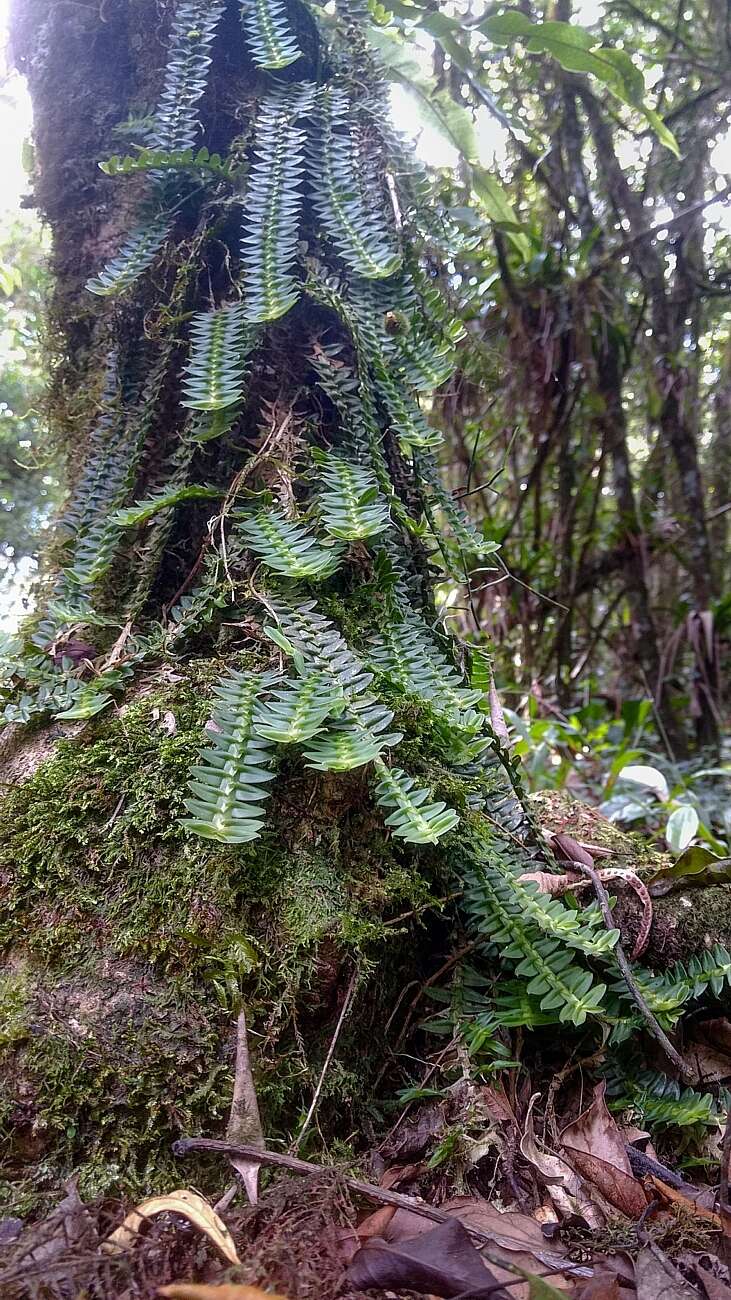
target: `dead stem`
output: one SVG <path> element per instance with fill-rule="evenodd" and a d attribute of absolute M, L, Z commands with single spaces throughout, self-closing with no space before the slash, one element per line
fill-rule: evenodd
<path fill-rule="evenodd" d="M 297 1151 L 316 1111 L 327 1072 L 330 1066 L 341 1030 L 352 1001 L 358 976 L 357 967 L 352 974 L 322 1069 L 310 1106 L 297 1135 L 290 1149 L 291 1153 Z"/>

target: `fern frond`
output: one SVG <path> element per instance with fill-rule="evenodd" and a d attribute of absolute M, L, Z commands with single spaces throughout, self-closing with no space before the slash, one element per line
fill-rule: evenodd
<path fill-rule="evenodd" d="M 514 911 L 546 934 L 592 957 L 605 959 L 610 957 L 619 937 L 618 929 L 606 930 L 603 926 L 601 916 L 597 908 L 574 909 L 538 890 L 536 882 L 522 879 L 525 863 L 512 860 L 508 845 L 498 844 L 495 851 L 486 848 L 481 863 L 483 870 L 479 876 L 480 882 L 489 875 L 493 889 L 499 893 L 506 907 Z M 479 923 L 479 886 L 471 892 L 469 906 L 471 917 Z"/>
<path fill-rule="evenodd" d="M 144 172 L 172 172 L 189 171 L 197 173 L 201 172 L 228 178 L 231 174 L 231 169 L 228 163 L 224 162 L 219 154 L 210 154 L 205 146 L 196 151 L 192 148 L 179 150 L 170 150 L 142 148 L 134 155 L 113 155 L 98 164 L 100 169 L 110 177 L 124 176 Z"/>
<path fill-rule="evenodd" d="M 385 747 L 397 743 L 402 735 L 377 735 L 369 728 L 362 726 L 350 717 L 331 723 L 326 732 L 314 739 L 304 751 L 308 767 L 318 771 L 339 772 L 349 771 L 363 766 L 379 757 Z"/>
<path fill-rule="evenodd" d="M 192 484 L 180 486 L 174 485 L 164 488 L 149 498 L 118 510 L 111 515 L 110 521 L 116 528 L 127 528 L 146 523 L 161 511 L 166 510 L 189 501 L 215 500 L 223 495 L 220 489 Z"/>
<path fill-rule="evenodd" d="M 342 635 L 329 619 L 320 613 L 314 600 L 285 601 L 282 597 L 270 597 L 270 603 L 287 637 L 301 653 L 308 664 L 332 677 L 352 701 L 353 697 L 363 694 L 372 681 L 372 674 L 366 671 L 365 665 L 346 643 Z"/>
<path fill-rule="evenodd" d="M 390 524 L 388 505 L 380 495 L 377 481 L 372 473 L 361 466 L 342 457 L 313 449 L 312 454 L 324 486 L 318 495 L 318 505 L 325 531 L 334 537 L 346 541 L 364 539 L 382 533 Z"/>
<path fill-rule="evenodd" d="M 716 998 L 720 997 L 727 988 L 731 988 L 731 954 L 723 945 L 717 944 L 710 949 L 694 956 L 686 963 L 677 963 L 664 973 L 663 979 L 671 984 L 683 985 L 688 988 L 690 999 L 698 999 L 709 987 Z"/>
<path fill-rule="evenodd" d="M 286 7 L 282 0 L 243 0 L 241 7 L 241 19 L 246 38 L 246 42 L 253 61 L 261 69 L 278 70 L 290 65 L 302 56 L 302 52 L 288 21 Z"/>
<path fill-rule="evenodd" d="M 128 237 L 119 253 L 94 277 L 86 282 L 87 290 L 98 296 L 107 297 L 116 296 L 126 291 L 153 262 L 166 240 L 172 226 L 172 220 L 167 216 L 159 216 L 138 226 Z"/>
<path fill-rule="evenodd" d="M 412 325 L 408 332 L 399 333 L 394 337 L 391 355 L 394 363 L 411 388 L 418 392 L 431 392 L 445 382 L 453 372 L 455 364 L 455 350 L 447 343 L 442 340 L 431 338 Z"/>
<path fill-rule="evenodd" d="M 691 1127 L 698 1124 L 716 1125 L 720 1108 L 711 1094 L 703 1094 L 692 1088 L 682 1089 L 677 1081 L 656 1070 L 637 1068 L 633 1060 L 617 1071 L 616 1066 L 607 1072 L 608 1094 L 611 1098 L 609 1105 L 612 1111 L 630 1109 L 640 1115 L 642 1121 L 653 1127 Z M 725 1111 L 728 1098 L 722 1091 L 721 1103 Z"/>
<path fill-rule="evenodd" d="M 241 412 L 240 406 L 237 404 L 209 412 L 201 412 L 192 423 L 189 434 L 190 441 L 194 443 L 204 443 L 222 436 L 230 430 Z"/>
<path fill-rule="evenodd" d="M 197 410 L 214 411 L 229 407 L 241 401 L 247 380 L 247 360 L 257 336 L 256 330 L 246 324 L 242 302 L 196 314 L 191 327 L 191 355 L 185 371 L 183 406 Z"/>
<path fill-rule="evenodd" d="M 477 530 L 468 515 L 463 511 L 443 484 L 439 468 L 433 455 L 428 452 L 418 454 L 416 461 L 417 470 L 429 488 L 432 498 L 444 515 L 455 541 L 465 555 L 483 557 L 493 553 L 500 548 L 494 541 L 485 539 Z"/>
<path fill-rule="evenodd" d="M 301 523 L 288 520 L 280 510 L 270 508 L 258 511 L 256 515 L 250 516 L 243 512 L 236 512 L 239 533 L 250 549 L 260 558 L 267 568 L 293 579 L 322 580 L 336 571 L 342 558 L 343 548 L 335 545 L 325 546 Z"/>
<path fill-rule="evenodd" d="M 311 672 L 303 677 L 287 681 L 283 685 L 273 687 L 259 705 L 254 722 L 255 734 L 278 744 L 300 743 L 309 740 L 321 731 L 326 719 L 341 712 L 344 704 L 343 693 L 331 679 L 321 672 Z"/>
<path fill-rule="evenodd" d="M 213 713 L 214 733 L 198 764 L 191 770 L 189 786 L 192 796 L 184 801 L 190 816 L 180 823 L 191 833 L 226 844 L 242 844 L 257 838 L 261 831 L 264 814 L 263 805 L 269 793 L 264 787 L 274 778 L 271 768 L 272 749 L 270 742 L 255 734 L 254 721 L 259 694 L 273 683 L 272 675 L 247 674 L 234 671 L 213 691 L 219 701 Z"/>
<path fill-rule="evenodd" d="M 404 606 L 396 614 L 384 620 L 378 634 L 370 641 L 369 657 L 374 667 L 405 691 L 436 702 L 449 709 L 458 712 L 468 709 L 482 698 L 482 690 L 466 687 L 453 667 L 439 652 L 428 636 L 423 621 Z"/>
<path fill-rule="evenodd" d="M 390 768 L 379 757 L 373 766 L 379 779 L 376 788 L 376 801 L 380 807 L 394 809 L 385 820 L 385 824 L 393 829 L 393 835 L 415 844 L 435 843 L 459 823 L 459 815 L 442 801 L 429 803 L 430 795 L 429 791 L 417 785 L 415 780 L 398 767 Z"/>
<path fill-rule="evenodd" d="M 241 255 L 244 271 L 246 320 L 253 323 L 274 320 L 286 313 L 298 299 L 300 290 L 292 272 L 296 257 L 302 194 L 305 133 L 295 122 L 306 112 L 313 90 L 304 84 L 288 95 L 282 92 L 268 96 L 263 102 L 256 119 L 254 139 L 254 160 L 250 169 L 245 197 L 244 226 L 241 243 Z"/>
<path fill-rule="evenodd" d="M 537 999 L 543 1011 L 558 1010 L 559 1020 L 582 1025 L 588 1016 L 600 1014 L 606 988 L 604 984 L 595 985 L 592 972 L 575 965 L 572 951 L 565 941 L 536 931 L 530 921 L 526 924 L 510 886 L 503 877 L 492 873 L 487 862 L 473 861 L 465 865 L 467 886 L 465 901 L 473 927 L 492 945 L 497 947 L 502 958 L 516 963 L 515 974 L 527 979 L 526 993 Z"/>
<path fill-rule="evenodd" d="M 305 753 L 313 768 L 326 771 L 345 771 L 361 766 L 378 757 L 384 749 L 398 744 L 402 738 L 401 733 L 388 731 L 394 714 L 368 692 L 367 688 L 372 679 L 361 661 L 347 645 L 338 629 L 318 611 L 314 602 L 301 602 L 295 606 L 275 597 L 271 603 L 284 631 L 296 650 L 301 653 L 307 666 L 324 673 L 342 692 L 345 702 L 342 716 L 329 724 L 326 731 L 311 742 Z"/>
<path fill-rule="evenodd" d="M 171 29 L 163 89 L 158 105 L 150 142 L 155 148 L 165 151 L 185 151 L 193 148 L 198 130 L 197 105 L 204 93 L 211 59 L 210 49 L 217 26 L 225 6 L 222 0 L 182 0 L 177 6 Z"/>
<path fill-rule="evenodd" d="M 317 128 L 309 150 L 314 208 L 331 240 L 347 265 L 366 278 L 380 278 L 392 275 L 401 263 L 400 253 L 383 234 L 386 218 L 381 206 L 369 211 L 365 206 L 358 179 L 362 170 L 356 157 L 351 116 L 351 106 L 346 94 L 341 88 L 327 87 L 321 91 Z"/>

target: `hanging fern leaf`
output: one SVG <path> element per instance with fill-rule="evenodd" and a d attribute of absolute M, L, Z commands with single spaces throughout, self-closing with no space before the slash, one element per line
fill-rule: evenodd
<path fill-rule="evenodd" d="M 177 7 L 171 30 L 163 89 L 156 113 L 150 144 L 161 151 L 191 151 L 195 143 L 198 129 L 197 106 L 205 91 L 208 71 L 211 60 L 210 49 L 217 26 L 225 6 L 222 0 L 183 0 Z"/>
<path fill-rule="evenodd" d="M 527 980 L 526 993 L 536 998 L 544 1011 L 558 1010 L 559 1020 L 581 1025 L 587 1017 L 601 1012 L 606 986 L 594 983 L 592 972 L 575 965 L 573 952 L 564 940 L 542 934 L 524 918 L 510 886 L 502 877 L 493 877 L 487 862 L 473 861 L 466 865 L 467 889 L 465 899 L 473 927 L 498 949 L 502 958 L 516 963 L 515 974 Z"/>
<path fill-rule="evenodd" d="M 272 508 L 261 510 L 253 517 L 241 512 L 237 513 L 239 535 L 269 569 L 295 579 L 322 580 L 335 572 L 339 565 L 343 554 L 343 547 L 322 545 L 312 533 L 299 522 L 287 520 L 281 511 Z"/>
<path fill-rule="evenodd" d="M 183 405 L 197 410 L 214 411 L 229 407 L 241 401 L 244 393 L 247 375 L 247 359 L 258 333 L 245 323 L 243 303 L 237 303 L 196 315 L 191 328 L 192 342 L 190 359 L 185 373 Z"/>
<path fill-rule="evenodd" d="M 312 672 L 300 678 L 288 681 L 281 686 L 273 688 L 259 705 L 254 722 L 254 728 L 257 735 L 279 744 L 301 743 L 310 739 L 320 732 L 326 719 L 342 711 L 344 701 L 342 692 L 324 673 Z"/>
<path fill-rule="evenodd" d="M 272 684 L 273 677 L 233 671 L 226 680 L 213 690 L 219 702 L 213 714 L 214 734 L 199 763 L 191 771 L 189 785 L 191 796 L 184 803 L 191 816 L 180 823 L 191 833 L 227 844 L 242 844 L 257 838 L 261 831 L 264 815 L 263 805 L 269 793 L 264 788 L 273 778 L 270 743 L 254 733 L 254 718 L 260 693 Z"/>
<path fill-rule="evenodd" d="M 305 752 L 311 766 L 322 771 L 345 771 L 362 766 L 379 756 L 385 748 L 398 744 L 402 738 L 401 733 L 388 731 L 394 714 L 367 691 L 372 676 L 364 671 L 364 665 L 350 649 L 337 629 L 317 611 L 314 602 L 303 602 L 296 606 L 276 598 L 271 602 L 286 638 L 294 650 L 300 652 L 306 665 L 325 674 L 341 690 L 344 700 L 342 716 L 329 724 L 325 731 L 311 742 Z"/>
<path fill-rule="evenodd" d="M 299 287 L 291 271 L 295 263 L 302 197 L 301 188 L 304 170 L 304 131 L 294 123 L 306 111 L 311 97 L 311 89 L 304 84 L 288 95 L 282 91 L 264 99 L 257 117 L 254 138 L 254 159 L 249 174 L 245 200 L 241 255 L 244 271 L 246 319 L 250 322 L 272 321 L 286 313 L 299 298 Z"/>
<path fill-rule="evenodd" d="M 201 412 L 195 419 L 190 427 L 189 438 L 192 443 L 204 443 L 222 436 L 232 428 L 241 411 L 241 407 L 238 404 L 210 412 Z"/>
<path fill-rule="evenodd" d="M 386 221 L 384 212 L 375 195 L 372 210 L 365 205 L 359 182 L 362 170 L 356 158 L 350 104 L 346 93 L 340 88 L 326 87 L 321 93 L 316 133 L 309 149 L 314 207 L 328 235 L 347 265 L 363 277 L 390 277 L 402 261 L 399 252 L 383 234 Z"/>
<path fill-rule="evenodd" d="M 374 667 L 395 682 L 405 691 L 439 703 L 451 710 L 459 711 L 468 709 L 482 698 L 482 691 L 464 685 L 453 666 L 442 656 L 428 636 L 422 621 L 405 607 L 384 621 L 378 634 L 372 640 L 369 647 L 369 655 Z"/>
<path fill-rule="evenodd" d="M 455 541 L 465 555 L 482 557 L 496 552 L 499 548 L 498 544 L 491 540 L 485 539 L 477 530 L 469 517 L 460 507 L 442 482 L 439 468 L 433 455 L 427 452 L 418 455 L 416 462 L 418 470 L 428 487 L 432 498 L 445 517 Z"/>
<path fill-rule="evenodd" d="M 385 820 L 385 824 L 393 829 L 393 835 L 415 844 L 435 843 L 458 824 L 459 816 L 442 801 L 429 803 L 430 795 L 428 790 L 417 786 L 415 779 L 398 767 L 390 768 L 379 758 L 375 763 L 375 771 L 379 779 L 376 788 L 376 800 L 380 807 L 394 809 Z"/>
<path fill-rule="evenodd" d="M 87 281 L 86 288 L 95 295 L 105 297 L 117 296 L 127 290 L 152 263 L 165 242 L 172 225 L 172 220 L 166 216 L 160 216 L 142 224 L 129 236 L 119 253 L 94 277 Z"/>
<path fill-rule="evenodd" d="M 146 523 L 160 512 L 189 501 L 215 500 L 223 496 L 220 489 L 206 487 L 202 485 L 189 484 L 181 486 L 169 486 L 153 496 L 128 507 L 115 511 L 110 521 L 116 528 L 127 528 Z"/>
<path fill-rule="evenodd" d="M 339 456 L 313 449 L 312 454 L 324 486 L 317 498 L 324 528 L 329 535 L 342 540 L 361 540 L 383 532 L 390 524 L 388 506 L 379 493 L 378 484 L 373 474 L 359 465 Z"/>
<path fill-rule="evenodd" d="M 308 766 L 318 771 L 340 772 L 352 770 L 363 766 L 379 757 L 384 749 L 398 743 L 402 738 L 401 733 L 386 733 L 385 729 L 392 719 L 392 714 L 374 701 L 370 705 L 371 725 L 364 725 L 362 710 L 355 710 L 352 715 L 332 723 L 324 733 L 313 740 L 305 750 Z M 380 716 L 375 717 L 376 707 Z"/>
<path fill-rule="evenodd" d="M 281 69 L 293 63 L 303 55 L 289 24 L 285 4 L 280 0 L 244 0 L 241 7 L 241 19 L 252 60 L 260 68 L 272 70 Z"/>

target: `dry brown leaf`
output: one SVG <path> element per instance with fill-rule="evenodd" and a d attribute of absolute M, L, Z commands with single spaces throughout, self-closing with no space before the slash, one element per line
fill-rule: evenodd
<path fill-rule="evenodd" d="M 606 1084 L 602 1082 L 595 1087 L 591 1105 L 561 1132 L 562 1147 L 574 1167 L 581 1176 L 595 1186 L 609 1203 L 632 1219 L 638 1219 L 646 1209 L 647 1198 L 641 1183 L 633 1175 L 625 1147 L 625 1143 L 615 1121 L 608 1110 L 604 1098 Z"/>
<path fill-rule="evenodd" d="M 539 1094 L 534 1094 L 530 1100 L 526 1116 L 524 1133 L 520 1145 L 521 1153 L 541 1174 L 546 1185 L 548 1193 L 559 1215 L 565 1218 L 576 1216 L 584 1219 L 589 1227 L 597 1228 L 603 1225 L 604 1219 L 601 1213 L 588 1197 L 577 1174 L 563 1159 L 540 1148 L 534 1133 L 532 1115 L 533 1107 Z"/>
<path fill-rule="evenodd" d="M 388 1239 L 388 1232 L 389 1226 L 397 1213 L 402 1213 L 391 1206 L 382 1206 L 363 1219 L 357 1227 L 357 1234 L 362 1242 L 373 1236 L 378 1236 Z"/>
<path fill-rule="evenodd" d="M 656 1246 L 650 1245 L 643 1249 L 636 1260 L 635 1271 L 635 1280 L 637 1291 L 637 1300 L 698 1300 L 698 1292 L 688 1284 L 671 1262 Z"/>
<path fill-rule="evenodd" d="M 110 1234 L 101 1247 L 106 1251 L 115 1254 L 130 1249 L 135 1245 L 140 1229 L 146 1220 L 161 1213 L 177 1214 L 185 1218 L 208 1237 L 230 1263 L 237 1265 L 240 1261 L 232 1237 L 227 1227 L 205 1199 L 189 1189 L 179 1189 L 166 1195 L 150 1198 L 144 1201 L 128 1214 L 122 1224 Z"/>
<path fill-rule="evenodd" d="M 731 1288 L 723 1281 L 715 1276 L 706 1269 L 696 1262 L 694 1266 L 695 1271 L 703 1287 L 708 1300 L 731 1300 Z"/>
<path fill-rule="evenodd" d="M 187 1282 L 176 1282 L 158 1288 L 157 1294 L 170 1300 L 288 1300 L 283 1296 L 264 1291 L 259 1288 L 242 1284 L 224 1284 L 218 1285 L 198 1284 Z"/>
<path fill-rule="evenodd" d="M 690 1214 L 699 1216 L 713 1225 L 714 1229 L 721 1230 L 722 1226 L 720 1216 L 705 1206 L 700 1199 L 692 1199 L 681 1191 L 670 1186 L 655 1176 L 650 1176 L 649 1180 L 657 1193 L 666 1201 L 686 1210 Z"/>
<path fill-rule="evenodd" d="M 494 1255 L 505 1251 L 506 1261 L 532 1274 L 565 1267 L 565 1252 L 561 1245 L 547 1242 L 539 1224 L 531 1217 L 516 1211 L 502 1213 L 486 1201 L 478 1198 L 460 1197 L 444 1203 L 439 1208 L 441 1212 L 459 1219 L 466 1227 L 475 1229 L 489 1236 L 493 1244 L 489 1251 Z M 386 1242 L 393 1243 L 414 1238 L 432 1230 L 434 1223 L 416 1212 L 397 1209 L 388 1223 L 384 1223 L 379 1234 Z M 528 1282 L 515 1285 L 515 1276 L 491 1262 L 489 1266 L 499 1283 L 512 1282 L 509 1292 L 513 1300 L 527 1300 L 530 1294 Z M 562 1274 L 550 1276 L 551 1284 L 558 1289 L 569 1289 L 569 1284 Z M 373 1225 L 381 1212 L 377 1211 L 359 1226 L 359 1235 L 365 1224 Z M 369 1231 L 367 1235 L 369 1239 L 374 1234 Z"/>
<path fill-rule="evenodd" d="M 372 1238 L 366 1241 L 349 1266 L 347 1276 L 349 1282 L 356 1290 L 389 1289 L 425 1292 L 441 1297 L 455 1297 L 467 1292 L 480 1292 L 489 1287 L 496 1287 L 495 1300 L 509 1300 L 508 1292 L 499 1288 L 500 1281 L 491 1266 L 487 1266 L 462 1223 L 457 1218 L 432 1227 L 428 1232 L 397 1242 L 388 1242 L 381 1238 Z"/>

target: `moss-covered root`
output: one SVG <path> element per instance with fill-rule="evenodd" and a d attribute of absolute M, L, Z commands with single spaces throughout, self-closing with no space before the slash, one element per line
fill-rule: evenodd
<path fill-rule="evenodd" d="M 30 778 L 5 795 L 0 833 L 0 938 L 5 956 L 0 973 L 0 1134 L 3 1164 L 2 1211 L 22 1213 L 54 1200 L 65 1177 L 77 1170 L 82 1197 L 112 1192 L 135 1196 L 167 1187 L 181 1177 L 171 1166 L 170 1143 L 180 1133 L 220 1134 L 230 1105 L 237 999 L 246 998 L 265 1132 L 271 1137 L 291 1132 L 312 1092 L 354 962 L 363 974 L 358 1004 L 343 1033 L 322 1100 L 322 1132 L 351 1131 L 353 1117 L 383 1063 L 383 1026 L 401 984 L 417 975 L 419 945 L 404 940 L 404 927 L 384 924 L 384 918 L 424 907 L 432 897 L 422 871 L 398 859 L 364 801 L 360 774 L 349 783 L 292 769 L 278 785 L 268 832 L 260 842 L 233 850 L 187 837 L 178 825 L 189 765 L 197 752 L 208 705 L 201 685 L 219 666 L 200 664 L 189 680 L 148 685 L 146 693 L 115 715 L 62 742 Z M 211 1169 L 185 1169 L 204 1188 Z"/>

